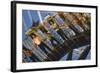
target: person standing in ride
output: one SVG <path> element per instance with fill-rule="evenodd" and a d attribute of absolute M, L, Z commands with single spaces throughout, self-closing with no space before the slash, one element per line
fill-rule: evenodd
<path fill-rule="evenodd" d="M 47 17 L 46 15 L 44 22 L 44 27 L 48 30 L 48 34 L 49 33 L 61 44 L 65 43 L 64 42 L 63 38 L 60 36 L 52 26 L 50 23 L 52 23 L 47 20 L 52 18 L 48 15 Z M 55 27 L 55 26 L 54 25 L 54 27 Z"/>
<path fill-rule="evenodd" d="M 58 14 L 61 18 L 66 24 L 69 28 L 70 29 L 75 32 L 75 35 L 79 34 L 79 30 L 78 32 L 77 28 L 75 28 L 75 27 L 72 23 L 73 18 L 70 14 L 70 12 L 64 12 L 66 13 L 62 12 L 58 12 Z"/>
<path fill-rule="evenodd" d="M 53 21 L 51 19 L 53 18 L 51 16 L 48 15 L 48 16 L 45 18 L 45 22 L 44 25 L 46 29 L 49 31 L 50 34 L 59 42 L 59 45 L 57 45 L 58 48 L 62 48 L 60 49 L 61 51 L 70 51 L 72 49 L 69 47 L 68 43 L 65 42 L 65 40 L 57 32 L 59 30 L 59 28 L 58 29 L 56 23 L 53 24 L 52 26 Z M 51 21 L 50 21 L 51 20 Z M 56 27 L 56 28 L 55 27 Z M 57 29 L 56 28 L 57 28 Z M 60 32 L 61 33 L 61 32 Z M 58 46 L 59 46 L 59 47 Z"/>
<path fill-rule="evenodd" d="M 51 16 L 51 19 L 48 21 L 53 29 L 55 29 L 55 31 L 64 39 L 62 40 L 67 40 L 67 36 L 66 36 L 61 28 L 62 25 L 61 20 L 59 24 L 56 22 L 55 17 L 56 16 Z M 58 17 L 57 16 L 57 18 L 58 18 Z"/>
<path fill-rule="evenodd" d="M 91 18 L 90 13 L 77 13 L 75 14 L 76 16 L 80 22 L 85 31 L 90 30 L 90 23 L 91 25 L 90 20 Z"/>
<path fill-rule="evenodd" d="M 40 25 L 39 28 L 39 35 L 43 35 L 40 37 L 44 37 L 44 41 L 49 45 L 50 45 L 50 46 L 53 50 L 53 47 L 57 45 L 58 44 L 60 43 L 49 33 L 48 32 L 44 26 L 42 25 Z"/>
<path fill-rule="evenodd" d="M 69 26 L 65 24 L 68 24 L 66 23 L 61 19 L 63 18 L 60 18 L 60 17 L 57 13 L 54 18 L 55 18 L 56 21 L 58 26 L 59 26 L 59 31 L 57 32 L 61 32 L 61 36 L 63 33 L 63 37 L 68 39 L 72 37 L 73 36 L 75 36 L 75 32 L 68 27 Z"/>
<path fill-rule="evenodd" d="M 49 52 L 45 49 L 47 49 L 51 51 L 51 49 L 44 43 L 40 37 L 33 33 L 32 32 L 31 36 L 33 43 L 34 43 L 41 48 L 41 50 L 45 52 L 47 55 L 48 53 Z"/>
<path fill-rule="evenodd" d="M 32 51 L 28 49 L 23 45 L 23 51 L 22 49 L 23 53 L 23 59 L 24 57 L 23 61 L 26 62 L 40 62 L 40 60 L 35 54 L 34 55 Z"/>
<path fill-rule="evenodd" d="M 69 15 L 72 26 L 73 24 L 74 26 L 78 31 L 80 33 L 84 31 L 82 26 L 83 26 L 80 22 L 78 18 L 72 13 L 70 11 Z"/>

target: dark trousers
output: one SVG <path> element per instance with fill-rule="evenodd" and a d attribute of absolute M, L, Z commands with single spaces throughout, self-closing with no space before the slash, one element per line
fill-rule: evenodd
<path fill-rule="evenodd" d="M 44 43 L 42 41 L 40 45 L 38 45 L 44 53 L 48 54 L 48 51 L 46 50 L 47 48 L 50 52 L 52 50 Z"/>
<path fill-rule="evenodd" d="M 33 55 L 29 58 L 34 62 L 40 62 L 40 61 L 35 54 L 31 54 Z"/>
<path fill-rule="evenodd" d="M 68 38 L 60 28 L 57 32 L 64 40 L 68 39 Z"/>
<path fill-rule="evenodd" d="M 60 41 L 58 41 L 53 37 L 52 36 L 50 40 L 52 45 L 55 46 L 58 44 L 61 44 L 58 42 Z M 53 43 L 56 42 L 57 44 Z"/>
<path fill-rule="evenodd" d="M 33 62 L 40 61 L 36 55 L 32 53 L 32 50 L 27 49 L 23 44 L 23 50 L 28 51 L 31 53 L 31 56 L 29 57 Z"/>

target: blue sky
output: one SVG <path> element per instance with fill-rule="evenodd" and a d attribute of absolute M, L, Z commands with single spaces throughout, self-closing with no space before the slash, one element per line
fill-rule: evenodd
<path fill-rule="evenodd" d="M 31 27 L 32 23 L 32 21 L 30 19 L 30 15 L 29 17 L 28 11 L 30 12 L 31 17 L 34 21 L 38 21 L 39 19 L 38 14 L 37 16 L 37 11 L 33 10 L 35 11 L 31 10 L 24 10 L 22 12 L 22 19 L 24 20 L 24 24 L 22 30 L 23 28 L 23 37 L 22 35 L 23 40 L 24 40 L 26 36 L 25 37 L 25 32 Z M 26 27 L 24 27 L 25 24 Z"/>
<path fill-rule="evenodd" d="M 35 22 L 39 20 L 39 16 L 38 15 L 37 10 L 22 10 L 22 18 L 24 22 L 24 24 L 22 30 L 23 28 L 22 32 L 23 30 L 23 35 L 22 36 L 23 40 L 24 40 L 26 36 L 25 35 L 25 31 L 29 29 L 31 27 L 32 23 L 31 19 L 32 20 L 36 21 Z M 40 11 L 42 19 L 43 21 L 44 19 L 44 17 L 48 15 L 51 15 L 55 12 L 51 11 Z"/>

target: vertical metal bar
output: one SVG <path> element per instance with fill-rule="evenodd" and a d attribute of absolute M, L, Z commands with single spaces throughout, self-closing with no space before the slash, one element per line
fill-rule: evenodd
<path fill-rule="evenodd" d="M 22 22 L 25 29 L 26 32 L 27 30 L 27 26 L 25 22 L 24 18 L 22 18 Z"/>
<path fill-rule="evenodd" d="M 27 11 L 31 24 L 32 26 L 33 19 L 29 10 Z"/>
<path fill-rule="evenodd" d="M 43 23 L 42 17 L 40 11 L 37 11 L 39 18 L 39 19 L 41 23 L 42 25 Z"/>

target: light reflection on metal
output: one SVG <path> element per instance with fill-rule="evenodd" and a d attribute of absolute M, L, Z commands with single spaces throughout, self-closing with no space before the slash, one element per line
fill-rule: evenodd
<path fill-rule="evenodd" d="M 25 22 L 24 18 L 22 18 L 22 23 L 24 27 L 25 31 L 27 31 L 27 26 Z"/>
<path fill-rule="evenodd" d="M 42 25 L 43 23 L 42 17 L 40 11 L 37 11 L 39 18 L 39 19 L 41 23 Z"/>
<path fill-rule="evenodd" d="M 33 19 L 31 15 L 30 10 L 27 11 L 31 24 L 32 26 L 33 20 Z"/>

